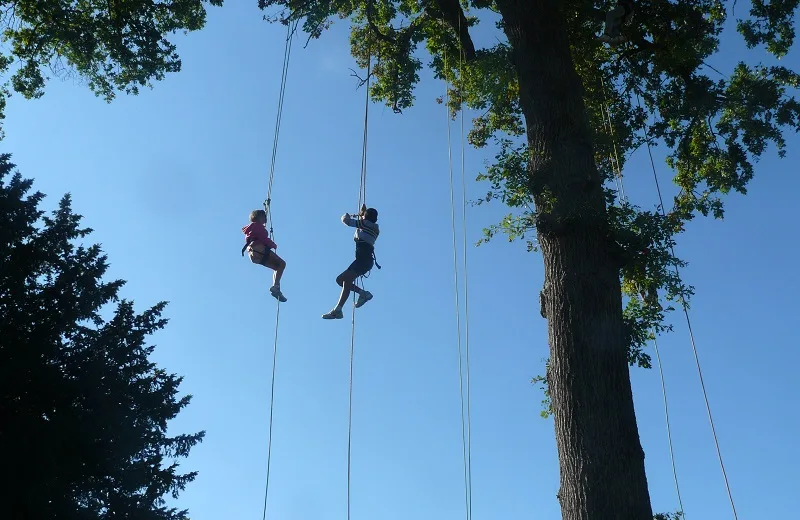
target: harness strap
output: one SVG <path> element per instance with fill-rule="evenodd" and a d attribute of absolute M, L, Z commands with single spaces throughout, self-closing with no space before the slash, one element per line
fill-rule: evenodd
<path fill-rule="evenodd" d="M 266 262 L 268 259 L 270 254 L 270 250 L 265 247 L 265 251 L 263 253 L 255 250 L 251 250 L 251 253 L 261 255 L 261 261 L 256 263 L 269 267 Z M 251 240 L 246 242 L 241 252 L 243 257 L 245 252 L 251 244 L 256 242 L 255 240 Z"/>
<path fill-rule="evenodd" d="M 371 251 L 370 252 L 371 257 L 376 267 L 380 270 L 381 268 L 380 264 L 378 263 L 377 258 L 375 253 L 375 249 L 374 245 L 370 244 L 367 242 L 355 238 L 354 240 L 356 244 L 357 250 L 363 244 L 370 247 Z"/>

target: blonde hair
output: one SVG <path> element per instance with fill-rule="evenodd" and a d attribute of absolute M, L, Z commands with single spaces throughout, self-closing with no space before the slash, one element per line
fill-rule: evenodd
<path fill-rule="evenodd" d="M 257 210 L 253 210 L 250 214 L 250 222 L 256 222 L 260 219 L 262 219 L 266 222 L 266 213 L 263 209 L 259 209 Z"/>

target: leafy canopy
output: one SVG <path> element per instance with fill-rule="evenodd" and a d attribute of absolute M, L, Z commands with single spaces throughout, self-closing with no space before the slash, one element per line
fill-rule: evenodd
<path fill-rule="evenodd" d="M 174 44 L 167 37 L 178 31 L 196 31 L 204 26 L 206 18 L 205 4 L 220 6 L 223 0 L 16 0 L 0 2 L 0 27 L 5 45 L 0 55 L 0 74 L 6 78 L 0 89 L 0 118 L 6 101 L 12 90 L 30 99 L 43 96 L 47 70 L 60 78 L 75 73 L 86 80 L 93 92 L 110 101 L 118 91 L 136 95 L 141 87 L 150 87 L 153 80 L 162 80 L 167 73 L 180 71 L 181 63 Z"/>
<path fill-rule="evenodd" d="M 10 518 L 135 518 L 145 520 L 182 520 L 187 513 L 165 505 L 164 496 L 176 497 L 197 473 L 179 473 L 177 459 L 187 456 L 191 448 L 203 439 L 204 433 L 167 435 L 168 423 L 190 402 L 190 396 L 178 396 L 181 378 L 162 369 L 148 359 L 155 347 L 146 344 L 148 337 L 165 326 L 166 320 L 161 316 L 165 302 L 136 314 L 132 302 L 117 299 L 124 281 L 102 281 L 109 264 L 98 245 L 85 246 L 80 243 L 92 230 L 80 226 L 81 217 L 72 212 L 69 196 L 63 197 L 51 217 L 38 208 L 45 195 L 30 192 L 33 182 L 13 173 L 9 154 L 0 155 L 0 443 L 4 465 L 9 476 L 2 487 L 7 511 L 11 508 Z"/>
<path fill-rule="evenodd" d="M 587 117 L 592 130 L 596 162 L 605 184 L 611 237 L 620 247 L 622 289 L 629 296 L 625 312 L 631 363 L 649 367 L 651 358 L 642 349 L 652 335 L 669 329 L 664 320 L 666 309 L 639 295 L 661 290 L 669 301 L 688 301 L 693 289 L 679 281 L 674 269 L 684 264 L 672 253 L 676 237 L 697 214 L 723 217 L 723 195 L 732 191 L 744 193 L 754 173 L 754 164 L 772 146 L 782 158 L 787 153 L 784 132 L 800 130 L 800 105 L 793 96 L 800 85 L 800 75 L 784 66 L 740 61 L 729 74 L 722 74 L 707 63 L 719 52 L 727 20 L 737 12 L 735 31 L 748 47 L 764 49 L 776 63 L 791 50 L 795 36 L 794 20 L 800 0 L 753 0 L 749 3 L 717 0 L 639 0 L 632 20 L 622 29 L 629 42 L 612 48 L 596 40 L 613 1 L 563 0 L 558 2 L 568 32 L 575 69 L 582 81 Z M 511 46 L 502 31 L 497 31 L 490 46 L 476 49 L 469 31 L 487 20 L 501 29 L 506 21 L 500 15 L 504 0 L 259 0 L 260 8 L 273 10 L 271 21 L 302 20 L 304 32 L 317 39 L 336 17 L 351 20 L 351 52 L 362 68 L 373 55 L 371 97 L 399 110 L 412 106 L 423 59 L 437 77 L 450 82 L 449 108 L 454 113 L 465 108 L 476 111 L 468 139 L 478 149 L 494 145 L 495 157 L 478 178 L 488 183 L 487 193 L 477 203 L 499 200 L 513 211 L 497 225 L 485 230 L 484 242 L 499 233 L 527 241 L 529 250 L 536 250 L 535 232 L 537 212 L 546 211 L 547 195 L 529 172 L 530 153 Z M 666 162 L 679 189 L 670 206 L 645 210 L 620 199 L 616 186 L 628 155 L 647 144 L 666 147 Z"/>

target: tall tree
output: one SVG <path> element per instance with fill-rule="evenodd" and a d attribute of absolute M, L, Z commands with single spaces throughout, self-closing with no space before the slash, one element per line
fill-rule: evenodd
<path fill-rule="evenodd" d="M 80 226 L 81 217 L 72 212 L 69 196 L 64 196 L 50 218 L 38 208 L 44 196 L 38 192 L 29 194 L 33 183 L 13 171 L 8 154 L 0 155 L 0 448 L 3 464 L 3 510 L 8 520 L 51 519 L 105 519 L 178 520 L 187 518 L 186 512 L 165 505 L 164 495 L 176 496 L 195 476 L 195 472 L 179 474 L 177 459 L 187 456 L 191 448 L 203 438 L 204 433 L 167 435 L 168 422 L 189 404 L 190 396 L 178 396 L 181 378 L 164 371 L 148 359 L 154 348 L 146 343 L 149 336 L 167 324 L 161 315 L 166 303 L 160 303 L 142 313 L 134 312 L 133 302 L 117 299 L 124 281 L 102 281 L 108 261 L 98 245 L 79 245 L 92 230 Z"/>
<path fill-rule="evenodd" d="M 0 118 L 2 118 L 7 97 L 13 90 L 30 99 L 43 95 L 47 70 L 61 78 L 77 73 L 97 95 L 110 101 L 118 91 L 136 94 L 141 87 L 150 87 L 153 80 L 162 80 L 167 73 L 180 71 L 181 63 L 174 44 L 167 37 L 178 31 L 196 31 L 204 26 L 206 18 L 205 4 L 220 6 L 224 0 L 0 0 L 0 25 L 7 48 L 0 52 L 0 77 L 7 77 L 0 87 Z"/>
<path fill-rule="evenodd" d="M 487 232 L 487 239 L 500 230 L 529 240 L 529 248 L 543 252 L 545 280 L 540 296 L 541 313 L 548 321 L 550 357 L 545 378 L 554 417 L 561 476 L 560 500 L 564 520 L 606 519 L 643 520 L 652 518 L 643 454 L 636 424 L 628 364 L 650 365 L 644 349 L 650 329 L 664 331 L 664 310 L 657 302 L 659 288 L 668 299 L 686 300 L 693 289 L 680 283 L 672 268 L 683 264 L 671 252 L 675 237 L 696 214 L 722 216 L 721 195 L 733 190 L 743 193 L 754 173 L 752 164 L 773 144 L 781 157 L 785 154 L 784 130 L 800 130 L 800 106 L 789 93 L 800 86 L 800 76 L 788 68 L 740 62 L 727 77 L 706 64 L 719 51 L 722 32 L 735 1 L 709 0 L 638 0 L 633 18 L 623 29 L 628 42 L 612 48 L 597 40 L 612 0 L 258 0 L 273 21 L 302 20 L 304 32 L 317 39 L 336 17 L 351 19 L 351 52 L 362 68 L 372 56 L 372 97 L 400 110 L 412 105 L 422 63 L 417 48 L 424 42 L 434 74 L 451 82 L 450 108 L 454 113 L 465 106 L 483 113 L 474 119 L 468 140 L 478 148 L 494 142 L 500 150 L 482 177 L 491 187 L 484 201 L 498 198 L 516 210 Z M 643 210 L 620 200 L 611 186 L 615 176 L 614 150 L 622 166 L 625 154 L 646 143 L 666 145 L 668 162 L 680 191 L 667 211 Z M 752 0 L 748 8 L 740 4 L 736 30 L 749 47 L 758 47 L 780 59 L 794 42 L 793 19 L 799 0 Z M 476 48 L 469 31 L 486 18 L 496 21 L 501 33 L 490 48 Z"/>

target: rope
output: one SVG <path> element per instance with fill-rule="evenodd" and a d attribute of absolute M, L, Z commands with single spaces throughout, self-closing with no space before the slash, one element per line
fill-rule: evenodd
<path fill-rule="evenodd" d="M 460 103 L 461 161 L 462 207 L 463 253 L 464 285 L 465 319 L 465 360 L 466 378 L 467 446 L 468 496 L 468 504 L 469 518 L 471 518 L 472 497 L 471 478 L 471 390 L 469 352 L 469 295 L 468 290 L 469 286 L 467 252 L 467 205 L 465 171 L 465 139 L 464 116 L 463 98 L 459 98 Z M 459 79 L 462 83 L 458 93 L 462 92 L 463 79 L 464 53 L 462 48 L 459 57 Z M 459 15 L 459 36 L 461 33 L 461 19 Z"/>
<path fill-rule="evenodd" d="M 268 192 L 267 199 L 263 202 L 269 225 L 270 235 L 274 238 L 270 206 L 278 144 L 278 139 L 282 114 L 288 68 L 293 35 L 298 23 L 296 20 L 293 24 L 287 25 L 287 35 L 285 43 L 284 60 L 282 70 L 282 74 L 274 135 L 268 186 Z M 270 391 L 270 400 L 268 434 L 268 442 L 265 487 L 262 520 L 266 520 L 271 464 L 271 455 L 274 407 L 275 382 L 280 310 L 280 302 L 278 301 L 276 309 L 275 331 L 273 347 L 272 369 Z"/>
<path fill-rule="evenodd" d="M 365 97 L 364 120 L 362 155 L 359 198 L 358 208 L 360 209 L 362 204 L 366 204 L 367 161 L 368 131 L 368 119 L 370 99 L 370 91 L 369 93 L 371 78 L 371 44 L 368 50 L 367 67 L 367 76 L 365 82 Z"/>
<path fill-rule="evenodd" d="M 268 443 L 267 464 L 266 479 L 262 520 L 266 519 L 266 515 L 268 499 L 268 494 L 270 477 L 271 455 L 274 405 L 274 396 L 276 368 L 278 337 L 278 332 L 280 309 L 280 302 L 278 302 L 276 312 L 275 334 L 274 339 L 271 382 L 270 399 L 269 424 L 268 431 Z"/>
<path fill-rule="evenodd" d="M 348 417 L 347 473 L 347 520 L 350 520 L 351 510 L 351 465 L 352 431 L 352 407 L 353 385 L 354 349 L 355 345 L 355 307 L 354 305 L 352 311 L 350 357 L 349 386 Z M 367 67 L 367 76 L 365 82 L 365 97 L 364 124 L 361 167 L 359 197 L 358 207 L 361 208 L 362 204 L 365 204 L 366 197 L 368 127 L 369 92 L 371 75 L 371 43 L 368 48 Z M 353 298 L 355 304 L 356 295 L 354 291 Z"/>
<path fill-rule="evenodd" d="M 688 310 L 688 304 L 682 294 L 680 294 L 680 299 L 687 325 L 694 357 L 696 364 L 707 414 L 711 428 L 716 451 L 720 465 L 727 493 L 731 506 L 734 518 L 738 520 L 738 516 L 724 464 L 718 439 L 703 378 L 701 366 Z M 661 215 L 666 217 L 663 199 L 652 153 L 649 137 L 645 133 L 645 139 L 654 179 L 659 199 Z M 676 265 L 674 270 L 679 281 L 681 280 L 679 267 Z M 640 98 L 637 91 L 636 96 L 638 105 L 641 110 L 642 107 Z M 675 256 L 674 246 L 670 246 L 672 255 Z"/>
<path fill-rule="evenodd" d="M 278 104 L 274 134 L 268 185 L 267 199 L 264 202 L 265 210 L 267 214 L 270 232 L 272 235 L 271 198 L 272 194 L 277 153 L 280 129 L 281 125 L 284 100 L 293 38 L 292 37 L 296 30 L 299 20 L 295 20 L 294 22 L 287 24 L 287 34 L 285 42 L 284 56 L 279 94 Z"/>
<path fill-rule="evenodd" d="M 675 461 L 669 416 L 669 409 L 664 375 L 657 340 L 655 337 L 655 330 L 653 341 L 661 382 L 665 416 L 670 455 L 672 469 L 678 502 L 681 513 L 685 512 L 683 505 L 679 485 Z M 682 515 L 682 519 L 686 517 Z"/>
<path fill-rule="evenodd" d="M 669 452 L 676 493 L 679 506 L 681 513 L 684 514 L 684 510 L 676 467 L 674 450 L 671 433 L 671 428 L 669 416 L 669 409 L 664 372 L 656 337 L 656 332 L 654 328 L 653 336 L 654 349 L 659 372 L 660 379 L 664 404 L 664 413 L 667 432 Z M 620 199 L 623 203 L 627 202 L 627 197 L 624 190 L 624 183 L 620 165 L 615 136 L 610 110 L 605 95 L 605 84 L 601 76 L 603 100 L 604 107 L 603 113 L 604 121 L 612 137 L 612 142 L 614 146 L 614 156 L 611 161 L 612 167 L 616 167 L 615 176 L 615 180 L 617 184 L 620 195 Z M 642 301 L 645 301 L 642 296 Z"/>
<path fill-rule="evenodd" d="M 619 158 L 614 129 L 610 111 L 605 95 L 605 83 L 603 78 L 601 76 L 601 84 L 604 103 L 602 112 L 604 123 L 607 126 L 612 138 L 613 149 L 614 153 L 612 158 L 610 156 L 612 167 L 615 171 L 615 182 L 622 201 L 626 201 L 627 199 L 624 189 L 621 164 Z"/>
<path fill-rule="evenodd" d="M 349 386 L 348 417 L 348 434 L 347 457 L 347 519 L 350 520 L 351 506 L 351 462 L 352 418 L 353 375 L 354 357 L 355 333 L 355 307 L 353 307 L 352 314 L 352 321 L 350 355 Z"/>
<path fill-rule="evenodd" d="M 453 244 L 454 287 L 457 334 L 459 381 L 461 412 L 462 442 L 462 450 L 464 469 L 465 503 L 466 520 L 471 520 L 471 484 L 470 465 L 471 455 L 468 455 L 468 422 L 465 410 L 464 373 L 461 330 L 461 319 L 459 295 L 458 253 L 456 234 L 455 209 L 451 130 L 449 107 L 449 83 L 445 77 L 445 103 L 447 123 L 447 138 L 451 212 L 451 221 Z M 443 54 L 445 72 L 447 69 L 447 55 L 446 48 Z"/>

